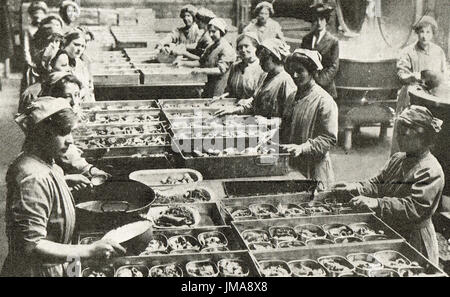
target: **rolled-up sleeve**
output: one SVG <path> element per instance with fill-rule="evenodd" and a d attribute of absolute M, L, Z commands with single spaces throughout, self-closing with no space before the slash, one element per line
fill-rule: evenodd
<path fill-rule="evenodd" d="M 74 145 L 70 145 L 68 150 L 60 160 L 59 164 L 63 169 L 66 174 L 84 174 L 88 172 L 88 171 L 93 165 L 87 162 L 86 159 L 81 156 L 82 151 Z"/>
<path fill-rule="evenodd" d="M 11 209 L 16 240 L 22 241 L 26 253 L 31 253 L 39 242 L 47 237 L 47 226 L 52 207 L 52 203 L 49 183 L 45 178 L 33 175 L 25 178 L 19 183 L 17 197 L 12 204 L 12 208 Z"/>
<path fill-rule="evenodd" d="M 230 68 L 233 63 L 234 63 L 236 59 L 236 55 L 234 49 L 233 50 L 230 46 L 230 49 L 226 48 L 219 54 L 218 59 L 216 65 L 219 69 L 222 74 L 226 73 Z"/>
<path fill-rule="evenodd" d="M 404 52 L 400 57 L 397 62 L 397 75 L 400 80 L 405 84 L 409 83 L 409 79 L 413 74 L 413 68 L 411 58 L 408 52 Z"/>

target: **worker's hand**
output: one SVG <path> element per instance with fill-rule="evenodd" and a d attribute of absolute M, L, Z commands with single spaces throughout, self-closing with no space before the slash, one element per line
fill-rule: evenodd
<path fill-rule="evenodd" d="M 357 207 L 363 207 L 365 206 L 371 208 L 371 209 L 376 208 L 380 205 L 378 205 L 378 201 L 376 198 L 372 198 L 364 196 L 359 196 L 352 198 L 350 201 L 351 204 Z"/>
<path fill-rule="evenodd" d="M 171 51 L 171 50 L 170 46 L 163 46 L 160 51 L 161 51 L 161 53 L 169 55 Z"/>
<path fill-rule="evenodd" d="M 65 175 L 65 179 L 68 186 L 77 191 L 88 187 L 93 187 L 92 183 L 91 182 L 88 178 L 83 175 L 79 174 L 73 174 L 69 175 Z"/>
<path fill-rule="evenodd" d="M 157 50 L 161 50 L 162 46 L 163 45 L 158 43 L 155 47 L 154 49 Z"/>
<path fill-rule="evenodd" d="M 124 247 L 117 243 L 111 240 L 100 240 L 96 242 L 95 242 L 89 246 L 89 258 L 108 259 L 114 256 L 124 255 L 126 253 L 126 249 Z"/>
<path fill-rule="evenodd" d="M 341 182 L 333 185 L 332 184 L 331 191 L 338 193 L 345 193 L 343 194 L 349 193 L 357 189 L 356 188 L 356 187 L 352 185 L 352 183 Z"/>
<path fill-rule="evenodd" d="M 112 177 L 112 175 L 102 170 L 95 167 L 92 167 L 89 171 L 89 173 L 93 176 L 104 176 L 108 179 Z"/>
<path fill-rule="evenodd" d="M 227 115 L 235 114 L 241 111 L 242 109 L 242 107 L 240 106 L 231 106 L 220 109 L 216 112 L 215 112 L 214 116 L 219 116 L 219 117 Z"/>
<path fill-rule="evenodd" d="M 304 151 L 304 147 L 302 145 L 292 144 L 283 144 L 279 146 L 281 149 L 289 153 L 293 156 L 296 157 L 300 156 L 303 152 Z"/>

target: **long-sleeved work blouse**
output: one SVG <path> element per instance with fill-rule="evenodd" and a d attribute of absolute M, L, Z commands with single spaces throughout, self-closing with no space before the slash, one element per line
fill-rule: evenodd
<path fill-rule="evenodd" d="M 378 198 L 379 207 L 375 210 L 380 217 L 397 231 L 414 247 L 420 252 L 427 256 L 432 263 L 438 264 L 439 255 L 438 246 L 435 230 L 431 218 L 438 207 L 444 186 L 444 174 L 441 166 L 436 158 L 429 151 L 419 156 L 408 156 L 404 153 L 395 153 L 376 177 L 354 184 L 354 188 L 357 194 Z"/>
<path fill-rule="evenodd" d="M 265 25 L 259 25 L 257 19 L 253 19 L 243 30 L 243 32 L 254 32 L 258 35 L 259 42 L 261 42 L 267 39 L 271 39 L 276 38 L 283 40 L 284 40 L 284 36 L 282 32 L 282 29 L 278 22 L 270 18 L 267 21 Z"/>
<path fill-rule="evenodd" d="M 293 160 L 293 167 L 298 170 L 307 178 L 317 180 L 322 182 L 320 189 L 329 188 L 334 181 L 334 175 L 329 151 L 337 143 L 338 127 L 338 108 L 333 98 L 321 87 L 312 80 L 307 89 L 294 93 L 288 98 L 288 102 L 286 106 L 281 128 L 282 142 L 290 144 L 296 144 L 301 145 L 303 149 L 303 153 Z"/>
<path fill-rule="evenodd" d="M 40 241 L 45 240 L 63 244 L 70 244 L 75 226 L 75 206 L 73 198 L 68 186 L 65 181 L 62 169 L 54 163 L 50 164 L 31 153 L 23 152 L 11 165 L 7 173 L 6 230 L 9 248 L 8 255 L 2 270 L 2 275 L 9 276 L 64 276 L 63 263 L 56 263 L 38 256 L 33 251 Z"/>
<path fill-rule="evenodd" d="M 260 115 L 266 117 L 282 117 L 284 112 L 288 97 L 292 95 L 297 89 L 296 85 L 289 74 L 284 69 L 282 71 L 273 76 L 267 75 L 263 82 L 257 90 L 253 101 L 243 106 L 244 106 L 244 114 Z"/>
<path fill-rule="evenodd" d="M 263 71 L 259 63 L 259 59 L 255 59 L 253 62 L 247 63 L 241 61 L 234 63 L 231 67 L 227 85 L 225 92 L 229 92 L 229 97 L 233 98 L 242 99 L 246 99 L 254 97 L 257 90 L 264 80 L 267 74 L 267 73 Z"/>
<path fill-rule="evenodd" d="M 182 44 L 195 44 L 199 41 L 202 36 L 204 32 L 204 31 L 198 28 L 197 24 L 193 24 L 188 28 L 184 27 L 180 27 L 175 29 L 165 37 L 159 42 L 163 45 L 168 45 L 173 44 L 177 45 Z"/>
<path fill-rule="evenodd" d="M 203 97 L 208 98 L 215 96 L 219 96 L 223 94 L 226 87 L 231 65 L 236 61 L 236 55 L 235 51 L 228 41 L 223 38 L 207 47 L 200 59 L 200 66 L 203 68 L 212 68 L 217 67 L 221 73 L 218 75 L 208 75 L 208 81 L 204 89 Z"/>

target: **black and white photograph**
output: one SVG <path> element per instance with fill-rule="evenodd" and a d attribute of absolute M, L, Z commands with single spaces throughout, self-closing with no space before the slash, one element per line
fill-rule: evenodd
<path fill-rule="evenodd" d="M 180 296 L 226 295 L 270 296 L 293 285 L 298 277 L 443 278 L 450 276 L 450 0 L 18 0 L 0 0 L 0 278 L 101 277 L 148 278 L 153 287 L 170 287 L 165 295 Z"/>

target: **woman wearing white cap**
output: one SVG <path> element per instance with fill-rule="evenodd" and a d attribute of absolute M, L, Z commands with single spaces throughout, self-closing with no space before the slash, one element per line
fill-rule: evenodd
<path fill-rule="evenodd" d="M 249 100 L 240 106 L 231 106 L 218 111 L 216 114 L 220 116 L 230 114 L 247 114 L 260 115 L 266 117 L 282 117 L 288 97 L 296 91 L 297 87 L 289 74 L 285 71 L 284 64 L 285 58 L 290 54 L 288 45 L 279 39 L 267 39 L 261 43 L 258 49 L 257 54 L 259 58 L 261 67 L 267 74 L 262 84 L 256 90 L 253 100 Z"/>
<path fill-rule="evenodd" d="M 123 247 L 116 243 L 102 240 L 90 245 L 70 245 L 75 227 L 75 206 L 73 198 L 61 168 L 55 164 L 54 160 L 65 154 L 74 141 L 71 132 L 77 121 L 77 117 L 71 109 L 68 101 L 62 98 L 42 97 L 27 108 L 26 112 L 16 117 L 16 121 L 24 131 L 26 135 L 23 151 L 10 166 L 7 173 L 6 232 L 8 239 L 8 254 L 2 269 L 1 276 L 66 276 L 69 259 L 106 258 L 110 257 L 112 253 L 125 253 Z"/>
<path fill-rule="evenodd" d="M 432 42 L 433 37 L 437 34 L 438 26 L 434 18 L 430 16 L 424 16 L 415 24 L 413 28 L 418 37 L 418 41 L 405 49 L 397 62 L 397 74 L 403 86 L 398 95 L 396 113 L 399 114 L 410 104 L 410 99 L 408 93 L 408 86 L 420 82 L 421 78 L 421 72 L 425 70 L 431 71 L 446 77 L 447 69 L 446 57 L 444 52 L 439 46 Z M 397 135 L 397 129 L 394 125 L 394 130 L 391 153 L 392 154 L 398 151 Z"/>
<path fill-rule="evenodd" d="M 297 92 L 289 97 L 282 120 L 281 133 L 281 141 L 286 144 L 280 147 L 294 154 L 293 166 L 307 178 L 320 181 L 319 190 L 328 189 L 334 181 L 334 175 L 329 151 L 337 143 L 338 125 L 338 107 L 332 97 L 320 86 L 315 82 L 314 75 L 323 68 L 320 59 L 320 54 L 316 51 L 304 49 L 299 49 L 287 58 L 286 65 L 287 70 L 293 78 L 297 88 Z"/>
<path fill-rule="evenodd" d="M 273 5 L 267 1 L 263 1 L 256 6 L 253 13 L 254 13 L 255 17 L 243 30 L 243 32 L 255 32 L 258 36 L 259 41 L 261 42 L 267 39 L 277 38 L 283 40 L 284 40 L 284 36 L 282 32 L 281 27 L 278 22 L 274 21 L 271 17 L 274 13 Z"/>
<path fill-rule="evenodd" d="M 61 3 L 59 11 L 59 14 L 64 23 L 63 26 L 63 32 L 66 33 L 72 30 L 76 27 L 76 22 L 80 15 L 80 9 L 79 5 L 75 2 L 71 0 L 65 0 L 61 2 Z"/>
<path fill-rule="evenodd" d="M 227 25 L 223 19 L 213 18 L 208 25 L 208 31 L 213 43 L 208 47 L 206 49 L 199 61 L 176 61 L 175 64 L 179 66 L 211 68 L 216 68 L 208 73 L 208 81 L 204 89 L 202 97 L 209 98 L 222 95 L 226 87 L 230 68 L 236 59 L 236 55 L 235 51 L 228 41 L 224 37 L 227 32 Z"/>

